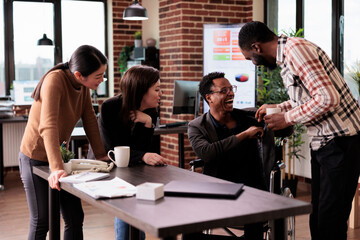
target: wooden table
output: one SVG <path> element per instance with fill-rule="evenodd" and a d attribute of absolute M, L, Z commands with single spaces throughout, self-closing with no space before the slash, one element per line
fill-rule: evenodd
<path fill-rule="evenodd" d="M 260 222 L 292 216 L 311 213 L 311 204 L 303 201 L 287 198 L 274 194 L 245 186 L 242 194 L 235 200 L 180 197 L 165 197 L 156 201 L 137 200 L 136 197 L 96 200 L 76 189 L 70 184 L 62 183 L 61 188 L 80 198 L 90 204 L 107 212 L 115 215 L 132 226 L 133 234 L 130 239 L 136 239 L 139 235 L 139 229 L 156 237 L 164 239 L 176 239 L 176 234 L 197 232 L 202 230 L 227 226 L 242 225 L 250 223 Z M 126 168 L 116 168 L 112 170 L 110 178 L 117 176 L 136 186 L 137 185 L 146 182 L 168 183 L 172 180 L 222 182 L 226 181 L 172 166 L 156 167 L 142 165 Z M 50 240 L 60 239 L 60 216 L 58 206 L 57 190 L 51 190 L 50 193 L 50 235 Z M 34 173 L 46 180 L 49 175 L 49 171 L 48 167 L 34 167 Z"/>

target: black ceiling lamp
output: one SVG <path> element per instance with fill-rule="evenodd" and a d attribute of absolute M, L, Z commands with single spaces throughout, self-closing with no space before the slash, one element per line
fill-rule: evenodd
<path fill-rule="evenodd" d="M 37 41 L 37 45 L 40 46 L 51 46 L 53 45 L 53 41 L 51 39 L 47 38 L 46 34 L 44 33 L 42 38 Z M 44 9 L 45 0 L 43 0 L 42 10 L 43 12 L 43 16 L 45 16 L 45 7 Z M 44 31 L 45 33 L 45 27 L 43 22 Z"/>
<path fill-rule="evenodd" d="M 45 45 L 43 46 L 48 45 L 53 45 L 53 41 L 51 39 L 47 38 L 46 34 L 44 33 L 42 38 L 38 40 L 37 45 Z"/>
<path fill-rule="evenodd" d="M 131 5 L 124 10 L 123 15 L 123 19 L 126 20 L 146 20 L 148 19 L 147 10 L 139 4 L 138 0 L 134 0 Z"/>

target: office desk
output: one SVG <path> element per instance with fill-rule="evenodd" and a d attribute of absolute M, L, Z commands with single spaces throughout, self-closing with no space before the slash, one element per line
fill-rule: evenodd
<path fill-rule="evenodd" d="M 184 135 L 187 131 L 187 124 L 186 126 L 182 126 L 170 128 L 155 128 L 154 131 L 154 135 L 171 134 L 178 134 L 178 138 L 179 152 L 178 154 L 179 158 L 179 166 L 180 168 L 184 168 Z M 81 127 L 75 127 L 73 131 L 71 137 L 71 148 L 74 153 L 75 151 L 75 141 L 78 140 L 87 140 L 84 129 Z"/>
<path fill-rule="evenodd" d="M 135 239 L 138 235 L 139 229 L 156 237 L 164 239 L 176 239 L 176 234 L 185 233 L 197 232 L 202 230 L 227 226 L 242 225 L 250 223 L 259 222 L 303 214 L 307 214 L 311 212 L 311 204 L 303 201 L 287 198 L 274 194 L 245 186 L 241 195 L 235 200 L 179 197 L 165 197 L 156 201 L 137 200 L 136 197 L 96 200 L 76 189 L 70 184 L 62 183 L 61 188 L 82 199 L 95 207 L 99 208 L 118 217 L 131 225 L 133 232 L 138 233 L 130 239 Z M 146 182 L 168 183 L 172 180 L 222 182 L 226 181 L 176 167 L 172 166 L 155 167 L 143 165 L 126 168 L 116 168 L 112 170 L 110 178 L 117 176 L 136 186 L 137 185 Z M 58 202 L 50 199 L 51 205 L 50 216 L 51 221 L 50 228 L 50 240 L 60 239 L 60 230 Z M 49 171 L 48 167 L 34 167 L 33 170 L 35 174 L 46 180 L 49 175 Z M 50 190 L 50 198 L 56 200 L 57 190 Z"/>
<path fill-rule="evenodd" d="M 171 134 L 178 134 L 178 145 L 179 151 L 178 149 L 179 162 L 179 166 L 180 168 L 184 168 L 185 167 L 184 158 L 184 133 L 187 133 L 188 126 L 186 125 L 184 126 L 175 127 L 169 128 L 155 128 L 154 131 L 154 135 Z"/>

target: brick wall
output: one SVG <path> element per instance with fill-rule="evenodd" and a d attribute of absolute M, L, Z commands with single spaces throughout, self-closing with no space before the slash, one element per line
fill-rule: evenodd
<path fill-rule="evenodd" d="M 172 115 L 172 110 L 173 92 L 174 80 L 200 81 L 203 75 L 203 23 L 240 23 L 252 20 L 252 7 L 253 1 L 219 0 L 159 0 L 160 42 L 159 43 L 160 51 L 161 87 L 164 92 L 162 102 L 160 114 L 162 123 L 186 120 L 192 120 L 195 116 L 192 114 Z M 170 160 L 172 165 L 178 165 L 178 152 L 177 135 L 163 135 L 161 138 L 161 154 Z M 187 135 L 185 135 L 185 167 L 188 168 L 188 162 L 196 158 L 188 140 Z"/>
<path fill-rule="evenodd" d="M 134 33 L 137 31 L 141 31 L 142 25 L 141 21 L 125 21 L 121 18 L 123 18 L 123 13 L 124 9 L 130 5 L 132 1 L 126 0 L 112 0 L 113 22 L 113 42 L 114 50 L 113 48 L 114 56 L 114 95 L 119 94 L 119 83 L 121 76 L 119 72 L 118 60 L 120 52 L 124 46 L 130 46 L 134 45 Z"/>
<path fill-rule="evenodd" d="M 162 103 L 160 113 L 161 123 L 166 123 L 185 120 L 191 121 L 195 116 L 191 114 L 177 115 L 172 115 L 173 85 L 175 80 L 199 81 L 203 75 L 202 70 L 203 58 L 203 23 L 240 23 L 252 20 L 252 10 L 253 1 L 227 0 L 159 0 L 159 19 L 160 37 L 159 41 L 160 53 L 160 63 L 161 87 L 164 93 L 161 101 Z M 123 21 L 122 16 L 123 11 L 130 3 L 130 1 L 118 0 L 113 0 L 113 14 L 115 78 L 114 94 L 119 94 L 119 88 L 118 84 L 120 77 L 117 62 L 119 54 L 123 46 L 133 44 L 133 36 L 134 32 L 141 29 L 141 22 Z M 161 135 L 161 154 L 173 165 L 178 165 L 178 145 L 177 134 Z M 185 136 L 185 167 L 188 168 L 188 162 L 196 157 L 190 145 L 186 133 Z"/>

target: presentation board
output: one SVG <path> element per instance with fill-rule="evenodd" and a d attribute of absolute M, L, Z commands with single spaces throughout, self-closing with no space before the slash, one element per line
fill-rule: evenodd
<path fill-rule="evenodd" d="M 205 75 L 211 72 L 217 71 L 225 73 L 225 77 L 229 80 L 231 84 L 237 86 L 237 92 L 235 93 L 234 104 L 234 108 L 239 108 L 256 107 L 256 68 L 251 61 L 246 60 L 240 50 L 238 43 L 238 34 L 241 28 L 245 24 L 204 24 L 203 31 L 204 44 L 203 49 L 203 74 Z M 208 111 L 208 106 L 204 100 L 204 112 Z"/>

